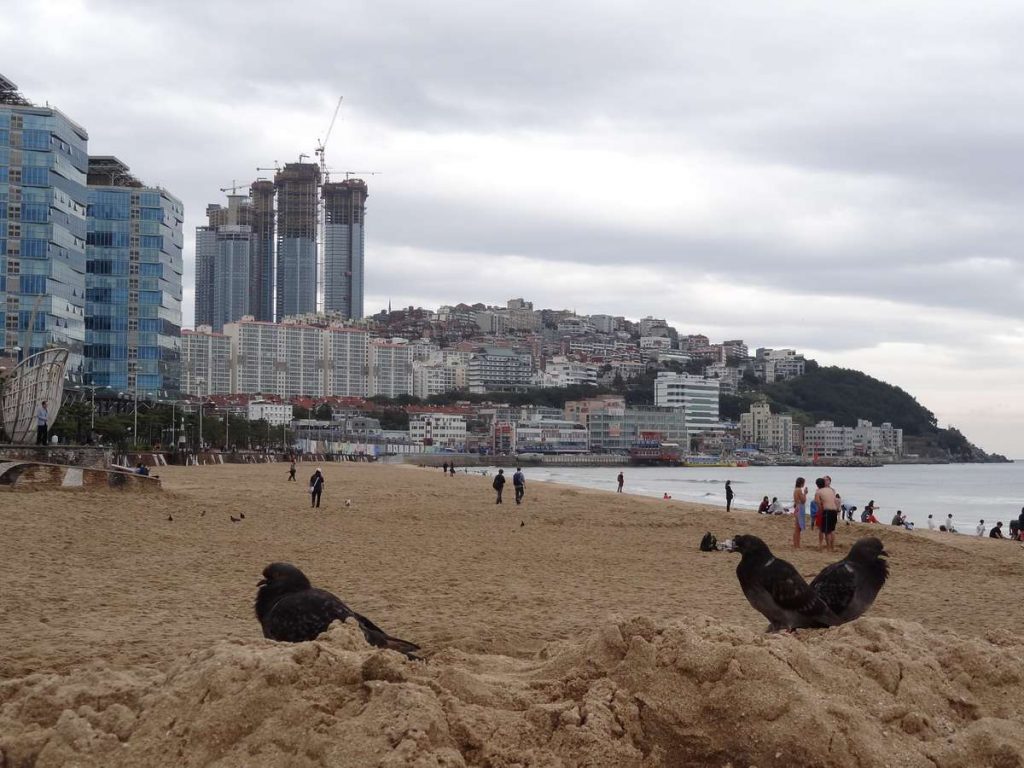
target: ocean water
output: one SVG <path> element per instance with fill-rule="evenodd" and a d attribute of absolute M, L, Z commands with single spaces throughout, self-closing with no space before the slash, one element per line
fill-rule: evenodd
<path fill-rule="evenodd" d="M 894 465 L 875 468 L 801 467 L 694 468 L 626 467 L 622 469 L 625 479 L 624 492 L 661 498 L 665 492 L 675 499 L 725 506 L 724 481 L 731 480 L 735 495 L 733 508 L 756 510 L 763 496 L 778 497 L 784 506 L 790 506 L 796 477 L 805 477 L 813 492 L 814 478 L 830 473 L 833 486 L 845 502 L 859 507 L 854 519 L 859 520 L 859 512 L 870 500 L 874 499 L 878 521 L 888 524 L 899 509 L 919 527 L 925 527 L 928 514 L 943 522 L 950 513 L 959 532 L 973 535 L 980 519 L 984 519 L 988 529 L 1000 520 L 1008 533 L 1010 519 L 1018 516 L 1024 506 L 1024 461 L 1008 464 Z M 548 481 L 589 488 L 615 491 L 618 468 L 531 468 L 524 469 L 527 482 Z"/>

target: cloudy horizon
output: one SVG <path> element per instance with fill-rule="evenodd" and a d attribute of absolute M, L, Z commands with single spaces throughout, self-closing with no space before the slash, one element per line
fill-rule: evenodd
<path fill-rule="evenodd" d="M 899 386 L 985 449 L 1024 458 L 1024 408 L 1017 393 L 1024 375 L 1024 263 L 1021 257 L 1023 176 L 1014 162 L 1024 154 L 1024 55 L 1019 48 L 1024 6 L 902 2 L 816 6 L 797 2 L 492 4 L 383 2 L 185 2 L 158 4 L 47 0 L 8 6 L 0 17 L 0 70 L 36 103 L 51 103 L 88 129 L 90 154 L 116 154 L 146 183 L 165 187 L 185 202 L 185 326 L 193 317 L 194 232 L 208 203 L 224 201 L 221 188 L 273 174 L 255 170 L 312 154 L 340 95 L 345 97 L 326 155 L 334 172 L 368 172 L 366 310 L 479 301 L 496 305 L 519 295 L 542 307 L 639 317 L 664 317 L 681 332 L 745 340 L 751 346 L 792 346 L 823 363 L 855 368 Z"/>

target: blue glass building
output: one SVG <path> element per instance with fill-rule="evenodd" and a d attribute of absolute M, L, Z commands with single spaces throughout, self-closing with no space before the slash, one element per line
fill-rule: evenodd
<path fill-rule="evenodd" d="M 182 282 L 183 204 L 163 188 L 147 187 L 131 175 L 129 168 L 115 157 L 89 157 L 86 263 L 85 352 L 85 384 L 137 393 L 141 397 L 179 389 Z"/>
<path fill-rule="evenodd" d="M 19 94 L 13 83 L 0 75 L 0 329 L 0 357 L 23 357 L 55 345 L 70 348 L 68 375 L 70 381 L 81 380 L 85 334 L 86 210 L 87 132 L 55 108 L 34 106 Z"/>

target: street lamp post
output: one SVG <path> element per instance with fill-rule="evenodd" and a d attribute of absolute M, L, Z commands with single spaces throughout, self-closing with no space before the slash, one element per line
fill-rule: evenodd
<path fill-rule="evenodd" d="M 202 423 L 204 402 L 205 404 L 204 396 L 202 390 L 202 386 L 205 382 L 204 377 L 196 377 L 197 393 L 200 398 L 199 404 L 199 433 L 197 447 L 197 454 L 202 450 L 203 444 L 203 428 Z"/>

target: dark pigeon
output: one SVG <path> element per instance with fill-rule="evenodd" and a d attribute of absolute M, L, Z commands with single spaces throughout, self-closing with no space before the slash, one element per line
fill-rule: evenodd
<path fill-rule="evenodd" d="M 768 630 L 773 632 L 781 629 L 814 628 L 833 626 L 841 622 L 791 564 L 774 556 L 763 540 L 753 535 L 739 535 L 724 544 L 725 549 L 741 552 L 742 557 L 736 572 L 744 594 L 752 606 L 767 618 L 770 623 Z"/>
<path fill-rule="evenodd" d="M 240 522 L 240 519 L 235 517 L 231 515 L 229 515 L 231 522 L 235 523 Z"/>
<path fill-rule="evenodd" d="M 324 590 L 313 588 L 305 575 L 299 568 L 287 563 L 273 563 L 264 568 L 255 604 L 255 611 L 266 638 L 286 642 L 300 642 L 313 640 L 326 630 L 334 620 L 354 619 L 371 645 L 398 651 L 413 659 L 419 646 L 389 635 L 365 617 L 355 612 L 334 595 Z"/>
<path fill-rule="evenodd" d="M 865 537 L 856 541 L 845 559 L 828 566 L 811 582 L 811 586 L 843 624 L 859 617 L 872 605 L 888 576 L 887 553 L 881 540 L 875 537 Z"/>

